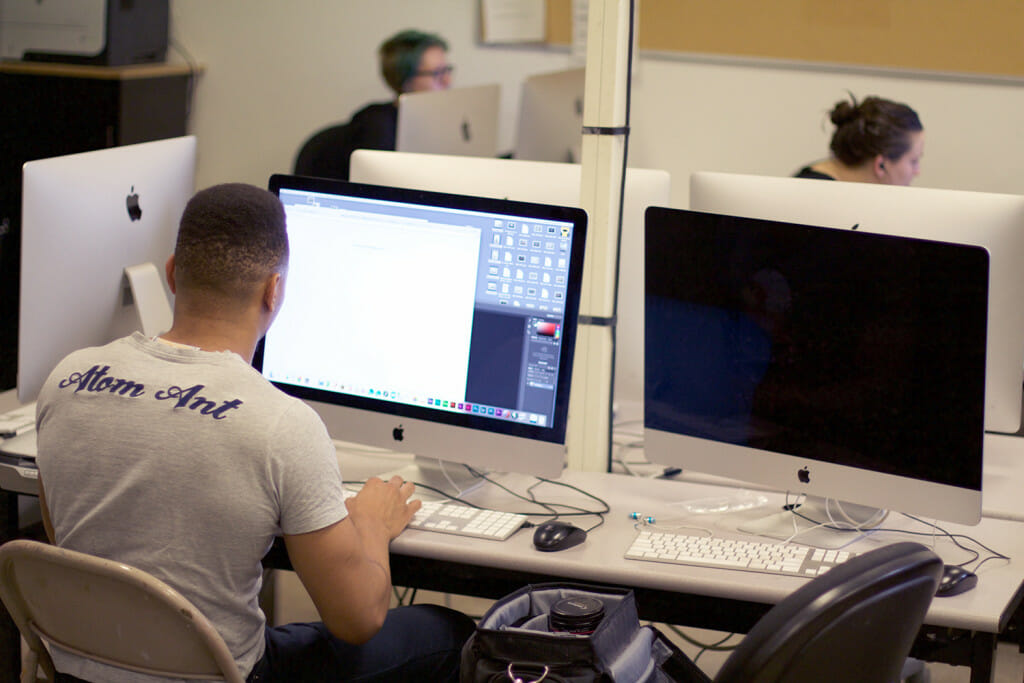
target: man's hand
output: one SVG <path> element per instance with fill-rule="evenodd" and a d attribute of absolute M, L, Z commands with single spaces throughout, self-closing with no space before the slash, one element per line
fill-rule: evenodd
<path fill-rule="evenodd" d="M 357 526 L 378 523 L 382 524 L 389 539 L 394 539 L 403 531 L 422 504 L 419 500 L 409 500 L 415 488 L 411 482 L 405 482 L 397 475 L 387 482 L 375 477 L 368 480 L 357 495 L 347 500 L 346 504 L 352 520 Z"/>

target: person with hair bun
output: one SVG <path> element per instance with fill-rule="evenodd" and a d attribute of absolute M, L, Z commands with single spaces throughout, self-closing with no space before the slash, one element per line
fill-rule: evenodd
<path fill-rule="evenodd" d="M 831 111 L 830 118 L 835 128 L 830 144 L 831 156 L 801 168 L 794 177 L 804 178 L 899 185 L 909 185 L 919 173 L 924 144 L 923 126 L 916 112 L 907 105 L 871 95 L 859 103 L 851 94 L 850 100 L 839 101 Z"/>

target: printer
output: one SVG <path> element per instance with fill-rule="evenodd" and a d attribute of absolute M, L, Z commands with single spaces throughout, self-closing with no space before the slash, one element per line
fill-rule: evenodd
<path fill-rule="evenodd" d="M 169 0 L 0 0 L 0 58 L 33 61 L 43 61 L 114 66 L 165 61 L 169 26 Z"/>

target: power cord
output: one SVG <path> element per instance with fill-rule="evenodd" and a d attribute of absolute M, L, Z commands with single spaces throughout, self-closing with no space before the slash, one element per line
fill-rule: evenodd
<path fill-rule="evenodd" d="M 704 653 L 709 651 L 716 652 L 726 652 L 734 650 L 738 647 L 739 643 L 731 645 L 724 644 L 737 634 L 729 633 L 719 640 L 712 643 L 703 643 L 690 636 L 677 626 L 672 624 L 665 624 L 675 635 L 689 644 L 699 648 L 699 650 L 691 660 L 695 664 Z"/>
<path fill-rule="evenodd" d="M 932 537 L 932 547 L 934 547 L 937 536 L 945 537 L 957 547 L 970 554 L 971 558 L 957 565 L 963 567 L 977 563 L 972 571 L 976 571 L 984 564 L 993 560 L 1010 560 L 1009 556 L 996 551 L 973 537 L 962 534 L 954 534 L 941 527 L 937 523 L 928 521 L 907 513 L 899 513 L 903 516 L 929 528 L 929 531 L 916 531 L 904 529 L 877 527 L 868 531 L 861 529 L 846 528 L 815 520 L 799 512 L 795 505 L 791 510 L 792 514 L 819 527 L 838 532 L 865 535 L 872 533 L 884 532 L 927 537 Z M 989 553 L 987 557 L 982 558 L 981 552 L 964 544 L 961 540 L 974 545 Z"/>

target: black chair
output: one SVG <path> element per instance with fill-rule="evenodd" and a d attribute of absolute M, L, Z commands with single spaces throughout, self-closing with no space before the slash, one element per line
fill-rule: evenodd
<path fill-rule="evenodd" d="M 724 664 L 714 679 L 715 683 L 891 683 L 899 680 L 902 668 L 937 588 L 943 568 L 942 559 L 918 543 L 903 542 L 882 547 L 855 557 L 803 586 L 775 606 L 759 620 Z"/>
<path fill-rule="evenodd" d="M 312 135 L 301 147 L 294 165 L 294 171 L 296 175 L 312 176 L 348 180 L 349 174 L 349 158 L 353 150 L 352 129 L 350 123 L 342 123 L 325 128 Z"/>

